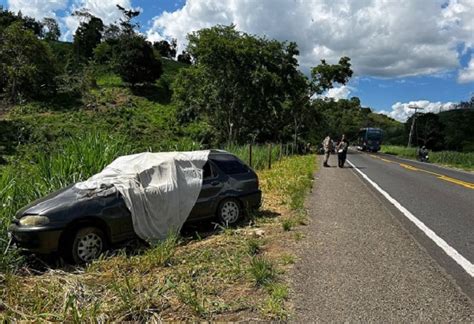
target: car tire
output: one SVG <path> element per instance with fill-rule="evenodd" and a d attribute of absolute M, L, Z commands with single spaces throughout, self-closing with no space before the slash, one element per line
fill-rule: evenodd
<path fill-rule="evenodd" d="M 237 199 L 229 198 L 223 200 L 219 205 L 218 209 L 217 214 L 219 221 L 222 225 L 227 226 L 233 225 L 237 223 L 242 215 L 243 210 L 242 210 L 240 202 Z"/>
<path fill-rule="evenodd" d="M 76 264 L 83 264 L 88 263 L 99 257 L 103 252 L 107 250 L 108 246 L 106 237 L 103 231 L 96 227 L 84 227 L 77 230 L 74 235 L 71 243 L 68 249 L 69 259 Z"/>

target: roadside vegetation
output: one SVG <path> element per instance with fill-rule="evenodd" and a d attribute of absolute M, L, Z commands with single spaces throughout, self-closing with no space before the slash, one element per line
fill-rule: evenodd
<path fill-rule="evenodd" d="M 263 205 L 259 212 L 251 213 L 237 228 L 224 228 L 186 233 L 182 236 L 172 236 L 154 247 L 131 250 L 125 248 L 94 262 L 87 267 L 50 269 L 40 273 L 26 266 L 0 274 L 0 318 L 35 321 L 41 320 L 82 322 L 99 320 L 108 321 L 141 320 L 227 320 L 286 319 L 291 310 L 288 300 L 288 286 L 284 275 L 294 261 L 287 243 L 299 239 L 297 227 L 307 221 L 302 199 L 311 187 L 315 161 L 314 155 L 284 157 L 270 169 L 258 171 L 264 198 Z M 282 220 L 291 220 L 294 227 L 287 231 L 281 225 Z"/>
<path fill-rule="evenodd" d="M 474 152 L 467 152 L 445 151 L 429 151 L 429 162 L 451 167 L 458 168 L 470 171 L 474 171 Z M 415 160 L 417 159 L 417 149 L 412 147 L 409 148 L 401 146 L 397 146 L 383 145 L 381 148 L 381 152 L 384 153 L 398 156 Z"/>
<path fill-rule="evenodd" d="M 40 21 L 4 10 L 0 5 L 0 319 L 67 321 L 180 320 L 225 320 L 286 319 L 291 309 L 287 299 L 288 291 L 283 274 L 295 261 L 287 242 L 299 242 L 304 236 L 297 228 L 307 222 L 303 201 L 311 182 L 315 163 L 312 155 L 298 156 L 319 144 L 325 135 L 355 137 L 360 127 L 379 127 L 385 129 L 385 143 L 401 144 L 405 137 L 403 124 L 363 106 L 358 98 L 335 100 L 320 97 L 331 88 L 347 84 L 352 76 L 351 60 L 347 56 L 330 63 L 323 60 L 306 76 L 298 69 L 298 45 L 293 42 L 282 42 L 238 31 L 235 26 L 216 26 L 199 30 L 189 35 L 189 46 L 178 55 L 176 39 L 151 43 L 138 33 L 134 20 L 140 11 L 119 7 L 123 17 L 109 26 L 86 10 L 74 12 L 81 22 L 71 42 L 59 42 L 60 30 L 56 21 L 51 18 Z M 252 144 L 252 166 L 258 170 L 265 199 L 260 212 L 250 214 L 240 227 L 199 230 L 179 236 L 172 236 L 153 248 L 126 248 L 116 251 L 85 268 L 35 269 L 10 247 L 6 229 L 17 210 L 32 201 L 62 187 L 88 178 L 120 155 L 147 151 L 151 152 L 224 148 L 249 163 L 249 144 Z M 453 149 L 468 149 L 470 144 L 464 142 Z M 267 170 L 270 149 L 273 168 Z"/>

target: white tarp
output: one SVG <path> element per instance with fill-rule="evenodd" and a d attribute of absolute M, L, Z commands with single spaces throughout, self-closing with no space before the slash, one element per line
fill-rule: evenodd
<path fill-rule="evenodd" d="M 83 182 L 75 184 L 77 188 L 83 190 L 100 190 L 107 187 L 114 186 L 122 195 L 126 205 L 131 213 L 135 232 L 140 237 L 147 240 L 160 240 L 166 238 L 170 231 L 180 230 L 194 206 L 201 191 L 203 175 L 203 166 L 208 161 L 209 150 L 203 151 L 158 153 L 142 153 L 120 157 L 115 160 L 102 171 Z"/>

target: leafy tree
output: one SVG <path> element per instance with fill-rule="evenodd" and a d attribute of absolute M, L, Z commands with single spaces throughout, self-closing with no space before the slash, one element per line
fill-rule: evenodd
<path fill-rule="evenodd" d="M 321 64 L 317 66 L 312 68 L 311 73 L 312 80 L 311 81 L 311 89 L 313 93 L 319 95 L 333 87 L 335 83 L 343 85 L 346 84 L 349 80 L 353 73 L 350 62 L 350 58 L 346 57 L 342 57 L 337 64 L 331 65 L 327 64 L 325 60 L 321 60 Z"/>
<path fill-rule="evenodd" d="M 162 68 L 161 61 L 155 55 L 151 44 L 141 35 L 131 35 L 125 34 L 121 36 L 117 46 L 116 60 L 115 64 L 116 72 L 122 77 L 123 81 L 129 83 L 133 86 L 139 83 L 152 83 L 160 77 L 162 73 Z"/>
<path fill-rule="evenodd" d="M 92 15 L 86 11 L 79 12 L 74 12 L 74 15 L 82 17 L 84 21 L 80 23 L 80 24 L 74 35 L 73 46 L 73 51 L 76 57 L 80 62 L 85 61 L 89 59 L 93 56 L 93 52 L 95 48 L 101 41 L 102 37 L 102 33 L 104 29 L 104 25 L 101 19 L 96 17 Z"/>
<path fill-rule="evenodd" d="M 444 149 L 448 150 L 465 151 L 474 151 L 474 133 L 472 130 L 472 125 L 474 125 L 474 109 L 470 108 L 469 103 L 470 102 L 458 104 L 458 109 L 438 113 L 439 119 L 443 126 Z"/>
<path fill-rule="evenodd" d="M 182 51 L 182 53 L 177 56 L 177 61 L 183 63 L 188 64 L 192 64 L 192 59 L 191 55 L 187 52 L 186 51 Z"/>
<path fill-rule="evenodd" d="M 427 113 L 419 116 L 416 121 L 416 138 L 418 146 L 423 145 L 430 149 L 435 150 L 442 150 L 444 146 L 443 139 L 443 126 L 439 119 L 439 115 L 432 113 Z M 407 122 L 407 125 L 411 125 L 411 120 Z"/>
<path fill-rule="evenodd" d="M 61 34 L 60 31 L 59 26 L 57 22 L 54 18 L 44 18 L 43 21 L 43 25 L 46 29 L 46 32 L 44 32 L 44 38 L 45 40 L 56 41 L 58 40 Z"/>
<path fill-rule="evenodd" d="M 305 82 L 292 82 L 303 77 L 298 71 L 295 56 L 297 52 L 296 44 L 287 44 L 250 35 L 237 31 L 234 26 L 217 26 L 188 34 L 189 43 L 186 51 L 194 58 L 194 65 L 187 69 L 182 69 L 174 82 L 174 99 L 178 106 L 179 116 L 183 122 L 195 119 L 203 120 L 213 126 L 216 134 L 215 142 L 247 142 L 254 139 L 258 141 L 277 140 L 280 136 L 280 128 L 286 120 L 284 105 L 290 105 L 292 94 L 303 90 L 296 88 L 306 86 Z"/>
<path fill-rule="evenodd" d="M 176 39 L 172 39 L 170 43 L 168 41 L 164 40 L 153 43 L 153 48 L 158 51 L 161 56 L 161 57 L 174 58 L 176 57 L 177 40 Z"/>
<path fill-rule="evenodd" d="M 138 29 L 139 27 L 138 23 L 134 23 L 133 20 L 135 18 L 140 14 L 140 10 L 127 9 L 117 4 L 117 8 L 121 11 L 123 16 L 120 21 L 121 32 L 127 35 L 131 35 L 135 34 L 135 29 Z"/>
<path fill-rule="evenodd" d="M 5 29 L 1 35 L 0 58 L 0 87 L 7 99 L 13 102 L 17 102 L 25 98 L 37 98 L 49 95 L 55 91 L 55 86 L 54 81 L 57 74 L 57 70 L 55 61 L 50 49 L 47 44 L 39 40 L 31 30 L 26 28 L 22 22 L 17 21 Z"/>
<path fill-rule="evenodd" d="M 2 33 L 5 29 L 11 25 L 16 22 L 20 22 L 24 28 L 31 30 L 34 34 L 40 37 L 43 35 L 43 26 L 41 23 L 30 17 L 24 16 L 20 13 L 16 14 L 7 10 L 0 6 L 0 33 Z"/>

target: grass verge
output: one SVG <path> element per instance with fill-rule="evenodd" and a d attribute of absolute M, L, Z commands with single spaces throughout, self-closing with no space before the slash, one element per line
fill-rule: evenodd
<path fill-rule="evenodd" d="M 457 168 L 469 171 L 474 171 L 474 152 L 465 152 L 443 151 L 437 152 L 429 152 L 429 158 L 430 162 L 446 166 L 451 167 Z M 415 160 L 417 157 L 416 148 L 410 148 L 399 146 L 395 146 L 383 145 L 380 152 Z"/>
<path fill-rule="evenodd" d="M 311 185 L 314 166 L 314 156 L 293 156 L 274 164 L 273 169 L 258 171 L 265 200 L 260 211 L 251 215 L 250 219 L 237 228 L 223 229 L 217 232 L 202 232 L 197 238 L 172 236 L 163 243 L 132 255 L 118 252 L 113 256 L 99 260 L 84 268 L 66 269 L 50 269 L 38 275 L 30 269 L 23 268 L 18 271 L 0 273 L 0 320 L 55 321 L 83 322 L 88 321 L 178 321 L 217 320 L 221 321 L 286 319 L 289 312 L 287 302 L 288 290 L 283 274 L 295 260 L 286 248 L 288 240 L 294 240 L 295 231 L 286 232 L 282 229 L 280 218 L 295 218 L 295 225 L 304 214 L 303 199 Z"/>

